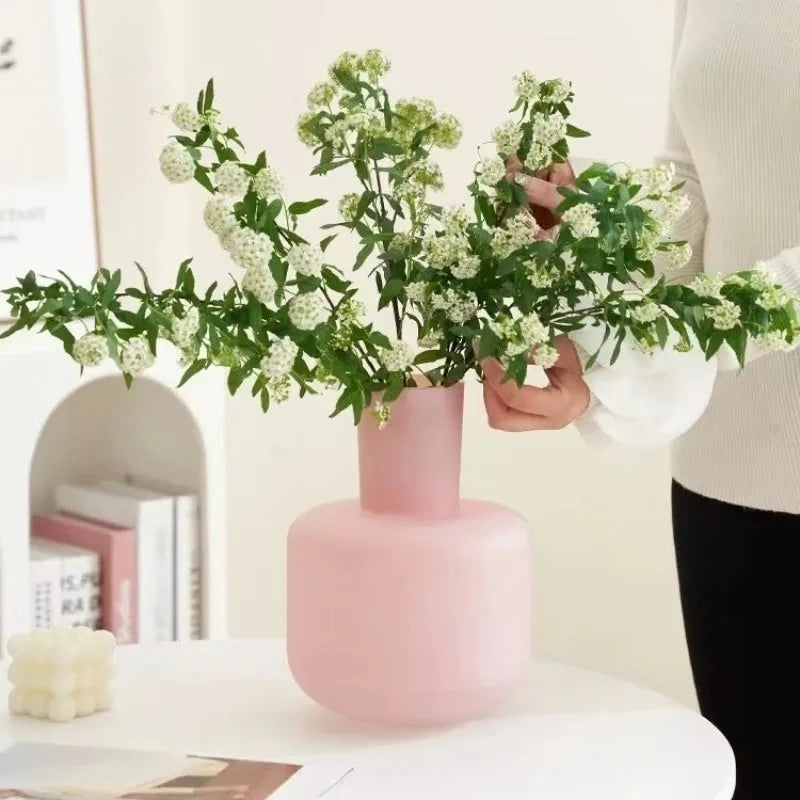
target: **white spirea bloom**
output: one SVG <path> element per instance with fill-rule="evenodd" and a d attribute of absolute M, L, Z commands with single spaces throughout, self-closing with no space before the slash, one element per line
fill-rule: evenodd
<path fill-rule="evenodd" d="M 109 355 L 109 349 L 107 341 L 105 337 L 99 334 L 93 333 L 87 333 L 75 342 L 73 349 L 73 358 L 83 367 L 87 367 L 96 366 L 103 362 Z"/>
<path fill-rule="evenodd" d="M 420 281 L 408 283 L 405 288 L 405 292 L 407 299 L 413 302 L 421 303 L 425 301 L 427 290 L 427 284 Z"/>
<path fill-rule="evenodd" d="M 406 370 L 413 362 L 415 355 L 413 349 L 406 343 L 400 340 L 396 340 L 391 343 L 391 348 L 380 348 L 378 352 L 379 360 L 386 369 L 391 372 L 401 372 Z"/>
<path fill-rule="evenodd" d="M 299 140 L 308 147 L 314 147 L 318 145 L 319 141 L 318 137 L 307 128 L 308 124 L 315 119 L 316 113 L 312 111 L 305 111 L 297 118 L 296 129 Z"/>
<path fill-rule="evenodd" d="M 540 83 L 530 71 L 526 70 L 514 76 L 514 86 L 515 92 L 518 98 L 529 103 L 535 101 L 538 97 L 540 89 Z"/>
<path fill-rule="evenodd" d="M 327 315 L 322 300 L 317 294 L 305 293 L 296 296 L 289 304 L 289 317 L 293 325 L 300 330 L 313 330 L 325 321 Z"/>
<path fill-rule="evenodd" d="M 516 153 L 523 136 L 523 131 L 521 126 L 514 119 L 509 119 L 493 130 L 492 137 L 499 152 L 504 155 L 510 155 Z"/>
<path fill-rule="evenodd" d="M 451 265 L 450 270 L 452 275 L 456 278 L 462 280 L 467 280 L 476 276 L 479 270 L 480 264 L 480 258 L 476 255 L 466 253 L 459 255 L 457 262 Z"/>
<path fill-rule="evenodd" d="M 539 228 L 538 224 L 534 218 L 522 213 L 518 213 L 508 221 L 505 228 L 496 228 L 493 233 L 493 249 L 496 255 L 502 259 L 507 257 L 517 250 L 534 242 Z"/>
<path fill-rule="evenodd" d="M 386 132 L 384 116 L 382 112 L 375 109 L 365 111 L 361 111 L 353 113 L 346 119 L 347 125 L 349 129 L 369 136 L 376 137 L 384 136 Z"/>
<path fill-rule="evenodd" d="M 550 369 L 555 366 L 560 355 L 554 346 L 547 344 L 542 344 L 535 348 L 533 355 L 533 363 L 546 370 Z"/>
<path fill-rule="evenodd" d="M 287 376 L 292 370 L 300 348 L 290 339 L 283 338 L 273 341 L 270 345 L 268 353 L 260 362 L 261 373 L 269 380 L 278 381 Z"/>
<path fill-rule="evenodd" d="M 662 207 L 660 215 L 666 232 L 686 213 L 691 204 L 691 200 L 688 195 L 677 192 L 668 192 L 662 199 Z"/>
<path fill-rule="evenodd" d="M 362 65 L 369 78 L 374 81 L 388 72 L 391 67 L 391 62 L 380 49 L 370 49 L 365 52 L 362 61 Z"/>
<path fill-rule="evenodd" d="M 272 302 L 277 288 L 276 282 L 268 268 L 261 266 L 257 266 L 246 269 L 241 282 L 241 287 L 242 291 L 251 294 L 260 302 L 266 305 Z"/>
<path fill-rule="evenodd" d="M 231 161 L 226 161 L 219 165 L 214 174 L 215 181 L 217 190 L 223 194 L 238 198 L 240 198 L 247 192 L 250 182 L 250 176 L 238 163 Z"/>
<path fill-rule="evenodd" d="M 307 104 L 309 109 L 315 112 L 327 107 L 333 102 L 338 92 L 338 87 L 334 84 L 330 82 L 319 82 L 312 87 L 307 96 Z"/>
<path fill-rule="evenodd" d="M 699 273 L 688 286 L 697 296 L 720 299 L 721 295 L 721 291 L 724 284 L 724 278 L 718 274 L 710 273 Z"/>
<path fill-rule="evenodd" d="M 155 357 L 151 351 L 147 339 L 143 334 L 128 341 L 122 349 L 121 360 L 122 371 L 134 377 L 141 374 L 154 363 Z"/>
<path fill-rule="evenodd" d="M 352 51 L 345 51 L 333 62 L 329 68 L 329 74 L 332 80 L 338 83 L 336 72 L 344 73 L 349 76 L 355 76 L 362 68 L 362 59 L 358 54 Z"/>
<path fill-rule="evenodd" d="M 420 347 L 428 349 L 434 349 L 440 347 L 442 340 L 442 333 L 439 331 L 430 331 L 418 339 L 418 343 Z"/>
<path fill-rule="evenodd" d="M 205 223 L 209 229 L 218 235 L 220 235 L 238 225 L 237 221 L 232 208 L 227 198 L 221 195 L 214 195 L 208 201 L 205 206 L 203 215 Z"/>
<path fill-rule="evenodd" d="M 413 238 L 411 234 L 407 232 L 399 232 L 394 235 L 390 241 L 387 249 L 390 256 L 397 258 L 403 255 L 408 247 L 414 242 Z"/>
<path fill-rule="evenodd" d="M 272 242 L 267 234 L 256 232 L 249 228 L 237 228 L 233 237 L 230 253 L 233 261 L 244 269 L 257 268 L 267 268 L 273 252 L 273 246 Z"/>
<path fill-rule="evenodd" d="M 453 206 L 445 209 L 442 215 L 442 224 L 447 232 L 452 233 L 463 234 L 466 230 L 469 223 L 469 218 L 465 206 L 462 205 L 458 206 Z"/>
<path fill-rule="evenodd" d="M 707 315 L 712 321 L 716 330 L 728 330 L 734 328 L 739 324 L 740 316 L 740 309 L 736 304 L 729 300 L 723 299 L 719 305 L 712 307 L 707 310 Z"/>
<path fill-rule="evenodd" d="M 179 103 L 171 109 L 170 117 L 173 123 L 181 130 L 189 132 L 196 132 L 202 125 L 203 119 L 188 103 Z"/>
<path fill-rule="evenodd" d="M 543 82 L 541 89 L 541 96 L 544 101 L 557 105 L 567 100 L 571 91 L 571 83 L 565 79 L 557 78 Z"/>
<path fill-rule="evenodd" d="M 761 307 L 767 310 L 772 310 L 782 308 L 790 301 L 790 297 L 782 287 L 774 284 L 763 289 L 759 297 L 756 301 Z"/>
<path fill-rule="evenodd" d="M 534 311 L 528 314 L 521 316 L 518 321 L 519 330 L 523 341 L 529 348 L 548 340 L 548 332 L 546 327 Z"/>
<path fill-rule="evenodd" d="M 492 155 L 483 157 L 477 170 L 480 182 L 485 185 L 493 187 L 506 176 L 506 167 L 502 158 L 497 155 Z"/>
<path fill-rule="evenodd" d="M 451 287 L 440 294 L 431 295 L 431 304 L 434 309 L 443 310 L 449 319 L 456 324 L 464 324 L 474 316 L 478 309 L 478 301 L 476 295 L 472 292 L 461 292 Z"/>
<path fill-rule="evenodd" d="M 435 127 L 432 133 L 432 140 L 434 144 L 445 149 L 453 149 L 457 147 L 461 140 L 462 136 L 462 125 L 454 115 L 447 113 L 438 114 L 435 120 Z"/>
<path fill-rule="evenodd" d="M 532 286 L 539 289 L 545 289 L 552 286 L 558 276 L 557 270 L 553 269 L 548 270 L 547 268 L 540 266 L 534 261 L 530 261 L 525 264 L 528 268 L 528 278 Z"/>
<path fill-rule="evenodd" d="M 597 220 L 595 216 L 595 209 L 593 205 L 589 203 L 579 203 L 563 213 L 561 221 L 569 227 L 577 239 L 592 238 L 596 238 L 599 234 L 599 228 Z"/>
<path fill-rule="evenodd" d="M 321 272 L 323 260 L 323 253 L 317 245 L 303 243 L 294 245 L 289 249 L 286 258 L 290 268 L 294 269 L 298 274 L 309 276 L 318 276 Z"/>
<path fill-rule="evenodd" d="M 691 246 L 688 242 L 681 245 L 671 246 L 666 252 L 666 269 L 673 271 L 680 270 L 688 264 L 692 256 L 692 250 Z"/>
<path fill-rule="evenodd" d="M 187 347 L 179 348 L 179 364 L 184 367 L 190 366 L 199 356 L 201 348 L 199 343 L 195 342 L 191 342 Z"/>
<path fill-rule="evenodd" d="M 533 141 L 542 145 L 551 146 L 563 139 L 566 135 L 567 120 L 559 111 L 549 115 L 545 115 L 539 112 L 535 114 L 532 119 L 532 133 Z"/>
<path fill-rule="evenodd" d="M 652 261 L 658 254 L 658 246 L 660 241 L 658 233 L 645 226 L 642 230 L 637 241 L 637 247 L 635 252 L 637 259 L 645 261 Z"/>
<path fill-rule="evenodd" d="M 766 264 L 762 261 L 757 261 L 753 270 L 749 276 L 749 282 L 751 287 L 757 291 L 763 291 L 774 286 L 774 282 L 766 270 Z"/>
<path fill-rule="evenodd" d="M 674 184 L 676 171 L 674 163 L 669 163 L 638 170 L 633 173 L 632 182 L 641 185 L 643 194 L 648 196 L 652 195 L 659 196 L 667 194 Z"/>
<path fill-rule="evenodd" d="M 412 181 L 422 186 L 435 190 L 441 190 L 444 184 L 441 169 L 436 163 L 429 160 L 425 160 L 414 163 L 406 172 L 405 177 L 406 181 Z"/>
<path fill-rule="evenodd" d="M 468 251 L 468 242 L 465 236 L 459 232 L 453 233 L 446 232 L 440 236 L 435 232 L 431 231 L 423 238 L 423 252 L 429 264 L 439 269 L 446 269 L 452 264 L 464 253 Z"/>
<path fill-rule="evenodd" d="M 174 318 L 172 322 L 172 339 L 178 348 L 182 350 L 190 348 L 194 343 L 194 339 L 200 327 L 200 319 L 199 310 L 195 307 L 190 307 L 182 318 Z"/>
<path fill-rule="evenodd" d="M 340 215 L 345 222 L 352 222 L 355 218 L 361 196 L 357 193 L 347 193 L 339 200 L 338 208 Z"/>
<path fill-rule="evenodd" d="M 652 323 L 661 316 L 663 312 L 659 305 L 651 301 L 646 301 L 632 308 L 631 313 L 631 317 L 637 322 L 645 324 Z"/>
<path fill-rule="evenodd" d="M 328 142 L 335 147 L 341 148 L 347 144 L 347 137 L 351 130 L 349 119 L 343 118 L 334 121 L 325 132 L 325 137 Z"/>
<path fill-rule="evenodd" d="M 536 172 L 549 166 L 552 161 L 552 154 L 549 146 L 538 142 L 532 142 L 530 150 L 526 156 L 524 161 L 524 165 L 526 169 L 532 172 Z"/>
<path fill-rule="evenodd" d="M 436 116 L 436 107 L 429 99 L 419 98 L 400 98 L 395 105 L 395 116 L 393 120 L 393 133 L 395 140 L 408 147 L 415 136 L 419 131 L 429 128 L 434 124 Z"/>
<path fill-rule="evenodd" d="M 282 190 L 282 182 L 280 177 L 276 170 L 270 165 L 265 165 L 256 175 L 253 180 L 253 186 L 257 194 L 261 197 L 267 199 L 274 197 L 280 194 Z"/>
<path fill-rule="evenodd" d="M 192 179 L 195 169 L 195 163 L 190 153 L 176 141 L 170 141 L 163 148 L 159 157 L 159 163 L 162 174 L 170 183 L 179 183 L 186 182 Z"/>

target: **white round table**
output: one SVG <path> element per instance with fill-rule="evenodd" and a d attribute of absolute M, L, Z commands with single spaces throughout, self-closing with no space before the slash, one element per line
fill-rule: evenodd
<path fill-rule="evenodd" d="M 513 800 L 533 797 L 554 800 L 731 800 L 735 781 L 734 757 L 724 738 L 698 714 L 656 694 L 601 675 L 549 662 L 534 662 L 522 688 L 490 717 L 445 730 L 387 730 L 353 722 L 328 713 L 303 695 L 290 677 L 281 640 L 227 640 L 119 648 L 114 710 L 61 725 L 0 712 L 0 747 L 19 741 L 160 750 L 244 758 L 297 762 L 332 759 L 354 768 L 330 796 L 346 800 L 442 800 Z M 7 691 L 4 668 L 0 686 Z"/>

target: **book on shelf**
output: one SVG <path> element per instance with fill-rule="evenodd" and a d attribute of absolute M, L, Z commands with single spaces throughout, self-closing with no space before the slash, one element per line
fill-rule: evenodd
<path fill-rule="evenodd" d="M 94 629 L 99 627 L 101 617 L 100 600 L 100 563 L 98 554 L 88 549 L 31 536 L 31 553 L 48 565 L 54 563 L 58 566 L 60 590 L 59 604 L 54 608 L 51 622 L 41 622 L 42 625 L 62 624 L 72 626 L 86 626 Z M 34 604 L 34 619 L 36 614 Z"/>
<path fill-rule="evenodd" d="M 174 553 L 175 573 L 175 638 L 179 641 L 202 638 L 202 558 L 200 509 L 197 495 L 179 486 L 141 475 L 130 474 L 125 477 L 125 484 L 157 495 L 170 497 L 173 502 Z"/>
<path fill-rule="evenodd" d="M 133 529 L 109 525 L 63 514 L 38 514 L 33 516 L 31 523 L 31 532 L 34 537 L 85 548 L 98 554 L 100 566 L 100 599 L 102 627 L 113 632 L 119 645 L 138 641 L 136 595 L 136 535 Z"/>
<path fill-rule="evenodd" d="M 335 800 L 338 788 L 351 770 L 327 761 L 316 764 L 299 764 L 203 755 L 191 755 L 36 743 L 20 742 L 0 751 L 0 797 L 33 800 L 120 800 L 127 798 L 162 800 L 185 800 L 209 798 L 216 800 L 313 800 L 324 796 L 328 800 Z"/>
<path fill-rule="evenodd" d="M 55 495 L 56 508 L 61 512 L 101 523 L 134 529 L 136 537 L 136 566 L 138 641 L 146 643 L 174 640 L 174 556 L 173 503 L 170 498 L 159 496 L 145 497 L 131 491 L 123 484 L 105 484 L 101 486 L 58 485 Z"/>
<path fill-rule="evenodd" d="M 31 619 L 34 627 L 47 627 L 59 624 L 61 613 L 61 568 L 60 559 L 51 553 L 38 548 L 35 541 L 31 541 L 30 548 Z"/>

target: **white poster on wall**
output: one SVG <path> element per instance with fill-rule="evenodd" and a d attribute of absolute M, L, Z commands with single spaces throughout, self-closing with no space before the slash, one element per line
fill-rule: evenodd
<path fill-rule="evenodd" d="M 0 289 L 13 284 L 15 278 L 30 270 L 50 276 L 61 268 L 79 282 L 90 279 L 97 265 L 90 136 L 81 0 L 0 0 Z M 8 316 L 8 307 L 0 296 L 0 320 Z"/>

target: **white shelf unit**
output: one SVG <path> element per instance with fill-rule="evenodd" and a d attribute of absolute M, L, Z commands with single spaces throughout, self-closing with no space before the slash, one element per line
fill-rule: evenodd
<path fill-rule="evenodd" d="M 31 513 L 52 511 L 53 488 L 60 482 L 90 482 L 141 475 L 181 485 L 197 493 L 201 510 L 203 625 L 204 638 L 224 638 L 227 624 L 227 595 L 225 519 L 224 385 L 219 372 L 213 370 L 197 375 L 182 388 L 176 389 L 182 370 L 173 347 L 160 342 L 157 362 L 127 390 L 116 367 L 110 362 L 80 374 L 77 364 L 64 353 L 59 342 L 46 334 L 21 333 L 0 342 L 0 580 L 0 645 L 11 635 L 30 628 L 29 537 Z"/>

